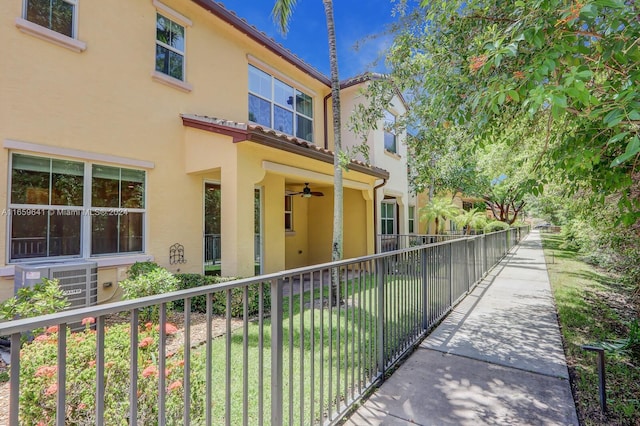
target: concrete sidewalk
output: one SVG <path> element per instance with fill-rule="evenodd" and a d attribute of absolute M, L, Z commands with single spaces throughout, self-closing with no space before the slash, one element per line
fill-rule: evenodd
<path fill-rule="evenodd" d="M 579 425 L 568 379 L 568 373 L 539 233 L 533 232 L 499 264 L 392 375 L 347 421 L 347 425 L 472 425 L 487 424 L 510 425 Z"/>

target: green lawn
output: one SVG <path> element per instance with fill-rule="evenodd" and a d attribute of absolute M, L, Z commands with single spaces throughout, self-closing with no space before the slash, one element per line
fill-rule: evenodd
<path fill-rule="evenodd" d="M 628 333 L 628 326 L 635 314 L 631 301 L 633 289 L 622 284 L 613 277 L 601 272 L 581 261 L 577 253 L 563 248 L 561 235 L 545 234 L 543 238 L 546 259 L 553 292 L 556 302 L 572 383 L 572 387 L 581 423 L 587 425 L 632 425 L 637 423 L 640 418 L 640 361 L 627 354 L 606 353 L 607 400 L 609 411 L 605 417 L 600 412 L 598 393 L 598 381 L 595 354 L 581 349 L 582 345 L 625 338 Z"/>
<path fill-rule="evenodd" d="M 370 277 L 359 280 L 351 280 L 342 296 L 348 302 L 338 308 L 311 309 L 311 293 L 284 298 L 283 362 L 284 378 L 284 424 L 304 424 L 318 423 L 330 405 L 335 410 L 347 400 L 356 397 L 377 371 L 376 346 L 377 320 L 376 316 L 377 298 L 375 286 Z M 399 355 L 399 349 L 410 344 L 411 334 L 420 332 L 421 322 L 419 307 L 421 300 L 419 281 L 390 278 L 386 285 L 387 315 L 385 326 L 387 337 L 387 357 Z M 243 408 L 243 328 L 232 332 L 231 347 L 231 397 L 232 413 L 231 424 L 241 424 Z M 223 422 L 225 409 L 226 336 L 213 341 L 213 401 L 220 401 L 212 407 L 214 422 Z M 258 342 L 260 329 L 257 322 L 251 322 L 247 330 L 248 339 L 248 389 L 258 390 L 259 354 Z M 266 424 L 269 419 L 271 376 L 271 349 L 270 320 L 264 321 L 263 371 L 264 375 L 263 392 Z M 192 354 L 193 376 L 202 381 L 205 373 L 205 352 L 203 346 Z M 249 424 L 257 424 L 259 393 L 251 391 L 248 402 Z M 192 395 L 197 401 L 195 407 L 203 407 L 204 395 Z M 316 289 L 313 296 L 317 306 L 320 297 L 320 289 Z M 323 299 L 328 300 L 328 286 L 323 289 Z"/>

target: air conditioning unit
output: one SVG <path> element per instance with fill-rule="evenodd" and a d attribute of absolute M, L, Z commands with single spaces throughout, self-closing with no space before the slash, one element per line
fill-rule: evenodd
<path fill-rule="evenodd" d="M 21 264 L 15 265 L 14 288 L 15 294 L 21 287 L 31 287 L 40 282 L 42 278 L 57 279 L 60 286 L 69 303 L 68 309 L 72 309 L 95 305 L 97 304 L 98 289 L 97 284 L 97 263 L 84 261 L 61 261 L 59 262 L 48 262 Z M 73 329 L 80 328 L 77 324 L 69 324 Z"/>

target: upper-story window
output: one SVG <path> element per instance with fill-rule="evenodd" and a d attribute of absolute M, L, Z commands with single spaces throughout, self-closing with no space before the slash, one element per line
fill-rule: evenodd
<path fill-rule="evenodd" d="M 165 74 L 178 80 L 184 81 L 185 33 L 185 28 L 181 25 L 173 21 L 158 13 L 157 15 L 156 34 L 156 71 Z"/>
<path fill-rule="evenodd" d="M 384 114 L 384 144 L 385 150 L 393 153 L 397 153 L 396 138 L 395 130 L 396 120 L 396 116 L 385 109 Z"/>
<path fill-rule="evenodd" d="M 24 19 L 56 32 L 67 36 L 71 38 L 75 38 L 75 27 L 77 0 L 25 0 Z"/>
<path fill-rule="evenodd" d="M 248 97 L 249 107 L 249 121 L 269 127 L 286 134 L 292 135 L 311 142 L 313 141 L 313 118 L 312 97 L 277 79 L 255 67 L 249 64 L 249 93 Z"/>

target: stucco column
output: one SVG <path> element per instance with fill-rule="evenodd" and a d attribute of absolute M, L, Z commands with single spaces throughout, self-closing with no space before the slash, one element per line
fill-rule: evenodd
<path fill-rule="evenodd" d="M 373 194 L 374 190 L 363 190 L 362 195 L 365 201 L 366 221 L 366 244 L 367 254 L 374 254 L 376 249 L 377 240 L 376 229 L 376 224 L 374 220 L 374 209 L 377 207 L 374 205 Z"/>
<path fill-rule="evenodd" d="M 221 272 L 223 276 L 247 277 L 255 275 L 254 228 L 254 200 L 256 183 L 263 178 L 264 172 L 259 165 L 252 164 L 242 156 L 239 149 L 235 164 L 223 165 L 221 172 L 221 229 L 222 247 Z"/>
<path fill-rule="evenodd" d="M 263 269 L 265 273 L 277 272 L 285 269 L 285 240 L 284 217 L 284 206 L 285 180 L 283 176 L 268 173 L 260 184 L 263 188 L 263 201 L 262 205 L 263 223 L 262 237 L 263 241 Z"/>

